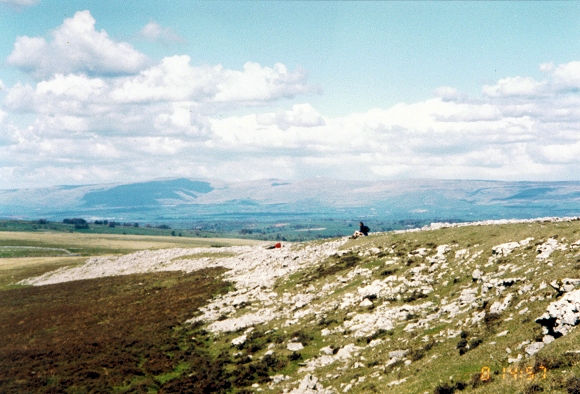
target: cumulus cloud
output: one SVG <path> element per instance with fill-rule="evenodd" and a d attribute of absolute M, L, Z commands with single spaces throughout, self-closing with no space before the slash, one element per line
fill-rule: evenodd
<path fill-rule="evenodd" d="M 114 89 L 111 94 L 112 98 L 121 102 L 176 101 L 188 100 L 226 104 L 231 103 L 241 103 L 252 104 L 271 101 L 281 98 L 292 97 L 298 94 L 309 92 L 310 88 L 303 73 L 299 71 L 291 72 L 282 64 L 277 64 L 272 67 L 262 66 L 256 63 L 247 63 L 242 70 L 224 69 L 222 65 L 210 66 L 191 66 L 190 57 L 186 55 L 165 57 L 158 65 L 145 69 L 136 76 L 124 79 Z"/>
<path fill-rule="evenodd" d="M 284 97 L 288 98 L 293 97 L 299 94 L 309 93 L 312 89 L 304 83 L 306 79 L 305 73 L 301 70 L 293 71 L 289 71 L 285 65 L 280 63 L 275 64 L 273 68 L 263 67 L 259 63 L 247 62 L 241 71 L 235 70 L 223 70 L 221 82 L 218 85 L 218 92 L 215 97 L 215 101 L 220 102 L 226 102 L 237 101 L 246 102 L 270 100 Z"/>
<path fill-rule="evenodd" d="M 556 67 L 552 70 L 549 70 L 552 72 L 553 78 L 558 87 L 570 89 L 580 89 L 580 61 L 574 61 L 568 63 L 562 64 Z"/>
<path fill-rule="evenodd" d="M 179 101 L 184 100 L 209 101 L 213 99 L 219 90 L 216 85 L 223 70 L 221 66 L 207 67 L 208 66 L 194 67 L 190 65 L 190 57 L 186 55 L 165 57 L 159 65 L 153 66 L 144 70 L 137 75 L 123 80 L 112 90 L 111 97 L 115 100 L 121 102 Z"/>
<path fill-rule="evenodd" d="M 510 96 L 527 96 L 536 95 L 540 93 L 545 84 L 544 82 L 540 82 L 528 77 L 512 77 L 500 79 L 497 84 L 489 86 L 485 85 L 482 90 L 484 94 L 491 97 Z"/>
<path fill-rule="evenodd" d="M 113 75 L 133 73 L 143 68 L 146 62 L 146 57 L 127 43 L 113 41 L 104 30 L 99 31 L 95 30 L 95 20 L 89 11 L 79 11 L 71 18 L 65 19 L 62 25 L 52 32 L 48 41 L 43 37 L 35 37 L 21 36 L 16 39 L 13 50 L 7 60 L 10 65 L 15 66 L 39 78 L 48 76 L 55 73 L 85 73 L 93 75 Z"/>
<path fill-rule="evenodd" d="M 291 110 L 285 111 L 280 111 L 276 113 L 268 113 L 259 115 L 257 118 L 258 123 L 262 125 L 275 125 L 282 130 L 286 130 L 291 127 L 303 127 L 307 128 L 326 125 L 322 116 L 308 103 L 296 104 L 292 106 Z"/>
<path fill-rule="evenodd" d="M 180 36 L 173 32 L 170 28 L 164 27 L 160 25 L 155 21 L 151 21 L 143 27 L 139 33 L 140 36 L 148 41 L 157 42 L 164 44 L 168 44 L 181 42 L 185 41 Z"/>
<path fill-rule="evenodd" d="M 307 88 L 306 80 L 287 77 L 290 71 L 276 79 L 275 69 L 280 69 L 280 64 L 274 67 L 258 66 L 252 68 L 250 77 L 243 71 L 224 69 L 221 65 L 211 66 L 191 66 L 189 56 L 174 56 L 163 59 L 158 65 L 149 67 L 135 75 L 110 78 L 103 76 L 91 76 L 84 74 L 57 74 L 33 84 L 18 83 L 6 90 L 4 105 L 14 113 L 37 114 L 38 130 L 53 135 L 59 131 L 66 134 L 74 129 L 69 125 L 78 124 L 77 132 L 86 131 L 101 133 L 150 135 L 155 134 L 173 135 L 180 134 L 201 139 L 209 134 L 209 115 L 217 105 L 222 110 L 232 107 L 238 108 L 248 105 L 265 104 Z M 284 128 L 292 126 L 311 126 L 323 124 L 322 118 L 310 105 L 296 105 L 289 111 L 274 115 L 273 122 Z M 230 88 L 240 84 L 236 77 L 244 81 L 249 78 L 264 89 L 255 95 L 246 93 L 241 97 L 235 96 Z M 223 97 L 222 92 L 228 92 L 228 101 Z M 58 118 L 68 119 L 59 123 Z M 263 86 L 271 86 L 270 91 Z"/>

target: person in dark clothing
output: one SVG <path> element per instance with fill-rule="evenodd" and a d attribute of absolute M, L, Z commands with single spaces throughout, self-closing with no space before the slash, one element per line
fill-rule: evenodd
<path fill-rule="evenodd" d="M 368 236 L 368 234 L 370 230 L 368 226 L 364 225 L 364 223 L 362 222 L 360 222 L 360 226 L 358 231 L 355 231 L 353 235 L 349 238 L 355 239 L 364 236 Z"/>
<path fill-rule="evenodd" d="M 364 225 L 364 224 L 361 220 L 359 230 L 364 236 L 368 236 L 370 229 L 368 226 Z"/>

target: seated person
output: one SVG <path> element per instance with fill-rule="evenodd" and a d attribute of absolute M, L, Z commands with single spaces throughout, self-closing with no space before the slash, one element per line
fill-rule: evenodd
<path fill-rule="evenodd" d="M 370 229 L 368 226 L 364 225 L 364 223 L 362 222 L 360 222 L 360 226 L 358 231 L 355 231 L 352 237 L 351 238 L 355 239 L 359 237 L 366 236 L 368 236 Z"/>
<path fill-rule="evenodd" d="M 364 225 L 364 223 L 362 222 L 360 222 L 360 226 L 359 230 L 364 236 L 368 236 L 370 229 L 368 226 Z"/>

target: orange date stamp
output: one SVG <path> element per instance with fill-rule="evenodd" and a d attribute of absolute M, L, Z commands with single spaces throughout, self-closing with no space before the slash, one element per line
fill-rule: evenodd
<path fill-rule="evenodd" d="M 502 380 L 525 380 L 529 381 L 546 379 L 548 370 L 545 366 L 541 365 L 539 367 L 535 368 L 531 366 L 521 367 L 514 367 L 502 368 Z M 480 380 L 484 382 L 491 380 L 492 370 L 487 366 L 481 367 Z"/>

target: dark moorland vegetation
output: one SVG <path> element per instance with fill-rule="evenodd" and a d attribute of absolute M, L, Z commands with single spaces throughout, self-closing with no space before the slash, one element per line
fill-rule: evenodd
<path fill-rule="evenodd" d="M 26 287 L 2 291 L 0 305 L 0 392 L 109 392 L 113 391 L 216 392 L 247 386 L 259 379 L 267 379 L 269 370 L 284 366 L 277 360 L 267 360 L 255 365 L 249 360 L 242 362 L 232 360 L 229 355 L 216 353 L 212 346 L 212 336 L 198 326 L 182 323 L 195 313 L 196 309 L 217 293 L 227 290 L 229 284 L 216 279 L 221 269 L 209 269 L 190 274 L 176 273 L 162 273 L 133 275 L 71 282 L 39 287 Z"/>

